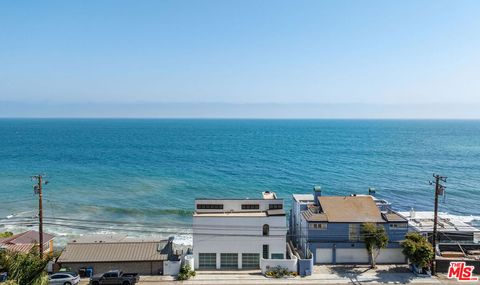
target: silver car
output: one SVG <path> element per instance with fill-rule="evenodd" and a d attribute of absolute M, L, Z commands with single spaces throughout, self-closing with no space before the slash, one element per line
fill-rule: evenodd
<path fill-rule="evenodd" d="M 60 272 L 58 273 L 52 274 L 49 278 L 49 284 L 52 285 L 75 285 L 79 283 L 80 282 L 80 278 L 77 273 L 73 272 Z"/>

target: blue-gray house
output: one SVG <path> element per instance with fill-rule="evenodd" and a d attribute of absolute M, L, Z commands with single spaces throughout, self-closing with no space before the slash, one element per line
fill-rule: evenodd
<path fill-rule="evenodd" d="M 314 187 L 314 194 L 294 194 L 290 224 L 290 231 L 293 243 L 307 255 L 310 251 L 313 255 L 315 264 L 369 264 L 369 257 L 361 238 L 361 224 L 366 223 L 373 223 L 385 226 L 389 239 L 388 247 L 377 252 L 376 261 L 380 264 L 397 264 L 406 263 L 406 259 L 401 251 L 400 244 L 408 230 L 408 221 L 392 210 L 389 203 L 369 195 L 331 196 L 322 196 L 320 187 Z"/>

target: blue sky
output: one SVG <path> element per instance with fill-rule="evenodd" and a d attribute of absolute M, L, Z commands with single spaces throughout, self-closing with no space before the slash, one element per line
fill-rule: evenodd
<path fill-rule="evenodd" d="M 58 105 L 71 106 L 100 105 L 105 114 L 115 116 L 118 104 L 198 104 L 199 108 L 218 103 L 243 106 L 247 104 L 280 104 L 285 107 L 296 104 L 365 106 L 438 104 L 446 106 L 453 104 L 469 106 L 480 102 L 480 1 L 232 1 L 0 1 L 0 104 L 4 101 L 3 116 L 15 116 L 15 112 L 34 105 L 52 108 L 52 117 Z M 349 107 L 346 111 L 355 118 L 355 108 Z"/>

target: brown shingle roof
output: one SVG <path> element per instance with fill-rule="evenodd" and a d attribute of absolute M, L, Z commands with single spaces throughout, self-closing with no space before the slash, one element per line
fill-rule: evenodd
<path fill-rule="evenodd" d="M 23 233 L 15 235 L 9 238 L 8 239 L 7 241 L 3 241 L 4 243 L 21 244 L 31 244 L 29 243 L 37 244 L 39 241 L 40 233 L 34 230 L 30 230 Z M 50 234 L 46 233 L 43 233 L 43 241 L 44 243 L 49 241 L 54 238 L 54 236 Z"/>
<path fill-rule="evenodd" d="M 160 261 L 168 259 L 168 254 L 162 254 L 158 249 L 163 249 L 167 242 L 163 241 L 161 242 L 124 242 L 102 243 L 68 243 L 58 260 L 58 262 L 110 262 L 133 261 Z"/>
<path fill-rule="evenodd" d="M 362 223 L 366 222 L 379 223 L 385 222 L 382 217 L 381 213 L 371 196 L 323 196 L 318 198 L 323 213 L 326 215 L 328 222 L 343 222 Z"/>

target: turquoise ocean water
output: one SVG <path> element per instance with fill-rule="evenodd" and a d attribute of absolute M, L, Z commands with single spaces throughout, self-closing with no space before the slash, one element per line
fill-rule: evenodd
<path fill-rule="evenodd" d="M 367 193 L 368 187 L 375 187 L 379 197 L 388 199 L 397 210 L 433 210 L 433 188 L 428 184 L 433 172 L 448 176 L 446 196 L 439 205 L 442 211 L 476 218 L 480 217 L 480 121 L 357 120 L 183 120 L 17 119 L 1 119 L 0 124 L 0 230 L 19 230 L 33 226 L 37 203 L 32 188 L 31 174 L 46 173 L 49 183 L 44 189 L 46 225 L 48 231 L 67 237 L 84 233 L 127 233 L 133 235 L 165 236 L 173 234 L 187 239 L 195 197 L 259 197 L 261 190 L 273 190 L 289 204 L 292 193 L 309 193 L 313 185 L 322 185 L 324 195 L 348 195 L 352 193 Z"/>

